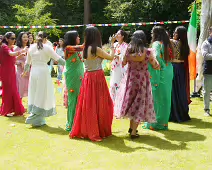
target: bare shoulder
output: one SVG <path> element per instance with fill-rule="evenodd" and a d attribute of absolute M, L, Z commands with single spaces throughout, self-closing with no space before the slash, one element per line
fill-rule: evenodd
<path fill-rule="evenodd" d="M 87 50 L 87 59 L 89 60 L 94 58 L 95 56 L 92 55 L 91 52 L 92 47 L 90 45 Z"/>
<path fill-rule="evenodd" d="M 98 47 L 97 48 L 97 52 L 102 52 L 103 51 L 102 48 Z"/>

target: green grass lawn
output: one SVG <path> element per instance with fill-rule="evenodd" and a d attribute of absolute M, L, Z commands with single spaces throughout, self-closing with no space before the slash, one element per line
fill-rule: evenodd
<path fill-rule="evenodd" d="M 98 143 L 95 143 L 88 140 L 73 139 L 69 139 L 68 133 L 64 130 L 66 121 L 66 110 L 63 106 L 63 98 L 56 88 L 55 92 L 57 100 L 57 115 L 47 118 L 47 126 L 39 128 L 34 128 L 24 123 L 25 119 L 28 115 L 26 114 L 22 117 L 0 117 L 0 170 L 26 170 L 74 170 L 81 169 L 86 170 L 90 169 L 101 170 L 146 169 L 151 170 L 184 169 L 189 170 L 198 169 L 204 169 L 208 170 L 212 169 L 212 117 L 203 117 L 203 103 L 201 99 L 194 99 L 190 107 L 190 115 L 193 119 L 189 122 L 180 124 L 169 123 L 169 131 L 161 131 L 159 132 L 147 130 L 143 130 L 140 125 L 138 130 L 141 137 L 133 141 L 129 137 L 127 133 L 129 120 L 114 120 L 113 125 L 113 136 Z M 27 98 L 23 102 L 27 107 Z"/>

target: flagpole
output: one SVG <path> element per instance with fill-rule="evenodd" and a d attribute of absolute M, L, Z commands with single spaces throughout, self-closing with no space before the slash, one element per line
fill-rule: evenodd
<path fill-rule="evenodd" d="M 193 98 L 200 97 L 200 95 L 196 90 L 196 83 L 197 73 L 194 80 L 194 88 L 193 92 L 190 97 Z M 194 5 L 196 5 L 196 0 L 194 1 Z"/>

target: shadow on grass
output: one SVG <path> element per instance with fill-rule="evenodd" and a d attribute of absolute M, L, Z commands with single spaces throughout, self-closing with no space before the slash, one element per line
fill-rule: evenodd
<path fill-rule="evenodd" d="M 15 116 L 13 117 L 8 117 L 8 120 L 12 122 L 20 123 L 25 124 L 25 121 L 27 119 L 23 116 Z"/>
<path fill-rule="evenodd" d="M 158 131 L 156 132 L 164 134 L 166 139 L 173 141 L 189 142 L 192 141 L 204 141 L 206 138 L 206 136 L 196 133 L 188 131 L 183 131 L 173 130 L 170 130 L 166 131 Z"/>
<path fill-rule="evenodd" d="M 143 147 L 130 147 L 126 145 L 124 140 L 130 138 L 127 136 L 117 136 L 113 135 L 109 137 L 100 142 L 95 142 L 91 141 L 88 139 L 83 139 L 75 138 L 71 140 L 75 140 L 79 141 L 82 140 L 88 142 L 102 147 L 109 148 L 111 150 L 123 153 L 131 153 L 139 150 L 140 149 L 144 149 L 149 151 L 153 151 L 154 149 Z"/>
<path fill-rule="evenodd" d="M 39 127 L 30 127 L 30 129 L 38 130 L 46 132 L 50 134 L 64 135 L 68 135 L 70 133 L 68 132 L 64 129 L 60 127 L 55 128 L 57 127 L 53 127 L 46 125 Z"/>
<path fill-rule="evenodd" d="M 143 149 L 150 151 L 153 151 L 154 149 L 149 148 L 141 146 L 139 147 L 130 147 L 126 145 L 124 140 L 129 139 L 129 137 L 127 136 L 118 136 L 112 135 L 112 136 L 106 139 L 105 138 L 102 142 L 98 142 L 94 143 L 100 146 L 105 147 L 106 147 L 112 150 L 124 153 L 129 153 L 134 152 L 138 150 Z"/>
<path fill-rule="evenodd" d="M 149 145 L 162 150 L 187 150 L 188 148 L 187 149 L 187 144 L 185 142 L 181 142 L 178 146 L 178 144 L 174 144 L 169 141 L 165 140 L 155 136 L 146 135 L 142 135 L 138 138 L 133 140 L 135 142 L 143 144 Z"/>
<path fill-rule="evenodd" d="M 181 123 L 183 125 L 188 125 L 193 126 L 191 128 L 206 129 L 211 129 L 212 127 L 212 123 L 210 122 L 206 122 L 201 119 L 196 118 L 192 118 L 190 121 Z M 207 118 L 212 120 L 212 118 L 210 117 Z"/>

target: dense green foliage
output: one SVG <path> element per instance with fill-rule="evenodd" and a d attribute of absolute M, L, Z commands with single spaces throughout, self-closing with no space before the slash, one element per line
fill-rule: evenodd
<path fill-rule="evenodd" d="M 190 4 L 195 0 L 100 0 L 90 0 L 91 8 L 91 23 L 118 23 L 122 22 L 126 23 L 133 22 L 164 21 L 171 20 L 187 20 L 190 18 L 188 9 Z M 84 0 L 15 0 L 1 0 L 0 3 L 1 8 L 0 13 L 0 25 L 52 25 L 79 24 L 83 24 L 84 8 Z M 102 27 L 100 29 L 103 34 L 103 42 L 107 42 L 109 35 L 121 28 L 117 27 Z M 66 31 L 72 28 L 67 28 L 60 31 L 57 29 L 52 30 L 48 30 L 51 34 L 57 37 L 62 36 Z M 152 25 L 140 28 L 135 26 L 122 28 L 124 29 L 133 31 L 136 29 L 144 29 L 148 34 L 152 27 Z M 177 25 L 173 24 L 168 26 L 166 27 L 172 31 Z M 0 33 L 5 33 L 8 29 L 1 29 Z M 83 28 L 74 28 L 79 30 L 81 36 Z M 21 30 L 13 30 L 12 31 L 18 32 Z"/>

